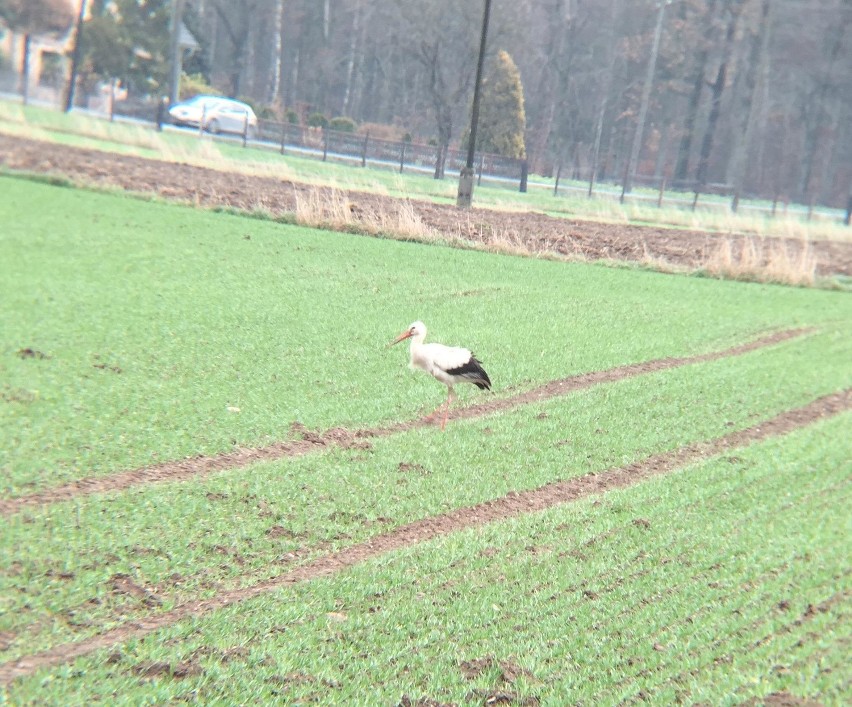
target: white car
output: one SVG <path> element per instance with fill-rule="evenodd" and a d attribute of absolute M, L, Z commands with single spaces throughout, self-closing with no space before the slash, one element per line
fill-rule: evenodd
<path fill-rule="evenodd" d="M 195 127 L 203 126 L 205 130 L 215 134 L 222 132 L 241 134 L 246 130 L 251 137 L 257 129 L 257 117 L 250 106 L 242 102 L 217 96 L 198 95 L 188 100 L 173 105 L 169 110 L 169 114 L 174 124 Z"/>

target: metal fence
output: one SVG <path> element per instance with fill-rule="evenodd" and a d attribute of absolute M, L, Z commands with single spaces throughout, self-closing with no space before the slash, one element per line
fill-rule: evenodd
<path fill-rule="evenodd" d="M 246 136 L 246 143 L 257 142 L 267 144 L 277 144 L 281 153 L 298 152 L 320 156 L 324 160 L 332 159 L 357 163 L 363 166 L 371 165 L 397 169 L 401 172 L 412 170 L 439 176 L 444 173 L 457 174 L 466 163 L 466 152 L 451 148 L 442 154 L 441 147 L 405 141 L 394 141 L 376 138 L 366 134 L 338 131 L 325 128 L 302 126 L 261 119 L 253 137 Z M 499 180 L 516 183 L 520 189 L 525 190 L 526 161 L 484 153 L 477 153 L 475 157 L 475 168 L 480 179 Z"/>

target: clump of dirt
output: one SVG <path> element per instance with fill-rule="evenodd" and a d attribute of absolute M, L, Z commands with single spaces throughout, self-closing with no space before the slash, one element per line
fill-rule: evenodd
<path fill-rule="evenodd" d="M 822 707 L 822 703 L 805 698 L 798 697 L 786 691 L 772 693 L 762 698 L 754 698 L 744 703 L 742 707 L 756 707 L 761 704 L 764 707 Z"/>
<path fill-rule="evenodd" d="M 498 705 L 502 704 L 511 705 L 517 705 L 523 707 L 538 707 L 540 700 L 535 696 L 521 697 L 512 691 L 496 690 L 488 690 L 476 689 L 468 697 L 468 701 L 472 702 L 476 701 L 483 705 Z"/>
<path fill-rule="evenodd" d="M 408 473 L 413 472 L 424 476 L 431 474 L 425 467 L 418 463 L 399 462 L 398 467 L 398 471 L 402 473 Z"/>
<path fill-rule="evenodd" d="M 534 681 L 536 680 L 531 672 L 509 661 L 498 660 L 491 655 L 483 658 L 467 661 L 463 661 L 459 664 L 463 677 L 469 680 L 475 679 L 484 673 L 497 670 L 497 682 L 511 684 L 522 676 Z"/>
<path fill-rule="evenodd" d="M 129 596 L 144 603 L 146 606 L 153 607 L 161 605 L 161 600 L 154 593 L 135 583 L 131 577 L 126 574 L 120 573 L 114 575 L 110 580 L 110 585 L 111 589 L 114 593 Z"/>
<path fill-rule="evenodd" d="M 40 351 L 28 347 L 18 350 L 16 353 L 17 356 L 23 359 L 32 358 L 41 360 L 50 358 L 50 356 Z"/>
<path fill-rule="evenodd" d="M 267 537 L 274 539 L 281 538 L 294 539 L 300 536 L 297 533 L 280 525 L 274 525 L 266 531 Z"/>
<path fill-rule="evenodd" d="M 165 662 L 150 661 L 133 667 L 133 672 L 141 676 L 148 678 L 152 678 L 167 677 L 177 679 L 182 679 L 204 673 L 201 666 L 196 663 L 189 661 L 185 661 L 179 662 L 173 665 Z"/>
<path fill-rule="evenodd" d="M 456 703 L 444 703 L 424 696 L 416 699 L 412 699 L 407 695 L 403 695 L 397 707 L 457 707 Z"/>

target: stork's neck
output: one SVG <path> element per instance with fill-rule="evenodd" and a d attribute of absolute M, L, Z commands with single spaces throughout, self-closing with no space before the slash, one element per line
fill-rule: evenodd
<path fill-rule="evenodd" d="M 411 336 L 410 349 L 412 352 L 416 349 L 423 345 L 426 335 L 425 331 Z"/>

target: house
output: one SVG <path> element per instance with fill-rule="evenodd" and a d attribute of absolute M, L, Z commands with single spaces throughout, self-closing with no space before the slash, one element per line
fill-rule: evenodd
<path fill-rule="evenodd" d="M 72 20 L 63 31 L 56 33 L 32 34 L 30 38 L 29 53 L 29 78 L 27 90 L 28 98 L 54 103 L 60 100 L 69 71 L 70 61 L 69 56 L 74 44 L 75 24 Z M 22 94 L 24 88 L 21 84 L 23 71 L 25 36 L 10 30 L 0 23 L 0 91 Z M 75 18 L 79 15 L 81 4 L 84 0 L 67 0 Z"/>

